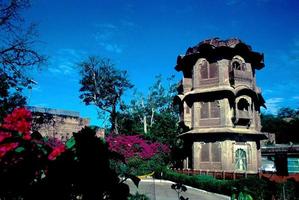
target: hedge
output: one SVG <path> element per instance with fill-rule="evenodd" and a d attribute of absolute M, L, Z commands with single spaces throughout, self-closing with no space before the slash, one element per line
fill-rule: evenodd
<path fill-rule="evenodd" d="M 186 185 L 212 192 L 226 195 L 231 196 L 233 188 L 237 189 L 237 191 L 243 191 L 245 187 L 249 194 L 256 200 L 271 200 L 273 195 L 274 195 L 276 199 L 283 199 L 282 191 L 282 187 L 284 187 L 285 192 L 287 199 L 299 199 L 298 194 L 299 184 L 292 180 L 288 180 L 284 185 L 272 182 L 266 179 L 261 179 L 253 177 L 235 180 L 219 180 L 207 175 L 189 175 L 178 173 L 170 169 L 163 168 L 160 172 L 156 172 L 156 178 L 161 178 L 173 181 L 178 183 L 182 183 Z"/>

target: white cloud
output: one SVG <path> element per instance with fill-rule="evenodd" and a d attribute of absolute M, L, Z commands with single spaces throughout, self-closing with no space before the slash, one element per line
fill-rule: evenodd
<path fill-rule="evenodd" d="M 35 85 L 32 87 L 32 91 L 37 92 L 42 92 L 43 91 L 39 85 Z"/>
<path fill-rule="evenodd" d="M 122 45 L 118 42 L 122 36 L 122 35 L 127 29 L 132 27 L 136 25 L 132 22 L 128 20 L 121 20 L 119 26 L 110 23 L 96 24 L 95 26 L 97 29 L 96 34 L 95 32 L 94 37 L 98 45 L 99 45 L 106 51 L 119 54 L 123 52 L 123 45 Z"/>
<path fill-rule="evenodd" d="M 272 98 L 266 99 L 266 104 L 267 108 L 266 113 L 276 114 L 277 112 L 281 107 L 281 103 L 283 103 L 284 99 L 284 98 L 279 97 L 276 97 Z"/>
<path fill-rule="evenodd" d="M 55 74 L 71 75 L 74 74 L 76 72 L 75 67 L 76 65 L 85 54 L 85 52 L 76 50 L 75 49 L 65 48 L 64 49 L 60 49 L 56 52 L 58 53 L 52 57 L 52 61 L 49 68 L 48 69 L 49 72 Z"/>
<path fill-rule="evenodd" d="M 120 48 L 120 46 L 116 44 L 104 43 L 100 43 L 101 46 L 105 48 L 105 50 L 109 51 L 110 52 L 118 53 L 122 53 L 122 48 Z"/>

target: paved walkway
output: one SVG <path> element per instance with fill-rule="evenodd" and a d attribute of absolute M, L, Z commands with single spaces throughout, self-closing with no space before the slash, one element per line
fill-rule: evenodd
<path fill-rule="evenodd" d="M 127 183 L 130 187 L 130 193 L 134 195 L 137 190 L 140 194 L 144 194 L 146 195 L 152 200 L 175 200 L 179 198 L 177 198 L 177 194 L 172 188 L 171 190 L 171 186 L 174 182 L 162 180 L 154 179 L 147 179 L 140 181 L 138 189 L 131 181 L 127 181 Z M 187 197 L 191 200 L 227 200 L 231 199 L 227 196 L 213 193 L 202 190 L 201 190 L 187 186 L 187 190 L 186 192 L 182 192 L 181 195 L 186 198 Z"/>

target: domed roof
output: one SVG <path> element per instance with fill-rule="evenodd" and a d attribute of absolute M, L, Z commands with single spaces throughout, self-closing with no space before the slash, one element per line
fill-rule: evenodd
<path fill-rule="evenodd" d="M 207 39 L 201 42 L 197 45 L 193 47 L 188 48 L 186 55 L 195 53 L 199 53 L 201 49 L 207 48 L 209 47 L 213 49 L 220 47 L 228 47 L 233 48 L 238 47 L 236 46 L 242 47 L 247 49 L 247 51 L 251 51 L 252 50 L 251 46 L 247 45 L 239 39 L 237 38 L 231 38 L 226 40 L 222 40 L 219 38 L 210 38 L 212 39 Z"/>
<path fill-rule="evenodd" d="M 182 71 L 189 76 L 191 75 L 191 71 L 193 66 L 199 58 L 204 58 L 211 62 L 216 62 L 217 60 L 226 59 L 231 60 L 234 56 L 238 55 L 242 57 L 246 62 L 251 63 L 252 67 L 256 69 L 260 69 L 264 67 L 264 57 L 262 53 L 252 51 L 251 47 L 237 38 L 231 38 L 226 40 L 222 40 L 218 38 L 214 38 L 210 39 L 204 40 L 195 46 L 188 48 L 185 55 L 179 55 L 177 59 L 177 64 L 175 68 L 178 71 Z"/>

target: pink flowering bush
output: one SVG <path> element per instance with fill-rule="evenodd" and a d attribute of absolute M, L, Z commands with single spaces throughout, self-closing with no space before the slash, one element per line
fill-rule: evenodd
<path fill-rule="evenodd" d="M 31 135 L 32 117 L 31 112 L 24 108 L 16 108 L 12 113 L 7 115 L 4 119 L 2 124 L 0 126 L 2 128 L 0 131 L 0 160 L 7 153 L 12 151 L 19 147 L 23 150 L 26 143 L 25 141 L 28 141 L 27 146 L 30 142 L 32 148 L 36 148 L 39 152 L 38 157 L 40 158 L 44 156 L 48 157 L 49 160 L 55 160 L 61 153 L 65 151 L 65 146 L 60 140 L 54 139 L 44 140 L 40 140 L 32 139 Z M 19 134 L 13 134 L 13 132 L 17 132 Z M 20 156 L 20 154 L 16 154 L 15 156 Z M 4 141 L 9 138 L 9 141 Z"/>
<path fill-rule="evenodd" d="M 31 133 L 31 113 L 27 110 L 23 108 L 17 108 L 12 113 L 5 117 L 3 122 L 0 127 L 0 199 L 22 199 L 26 200 L 37 199 L 51 200 L 56 199 L 73 199 L 78 196 L 81 199 L 98 199 L 95 197 L 102 197 L 106 195 L 112 200 L 126 199 L 129 194 L 128 186 L 121 181 L 118 174 L 110 168 L 109 161 L 111 155 L 106 144 L 100 139 L 95 136 L 96 134 L 93 129 L 86 127 L 77 133 L 74 133 L 73 137 L 64 144 L 61 141 L 54 138 L 44 138 L 38 133 Z M 139 179 L 136 177 L 128 176 L 137 186 Z"/>
<path fill-rule="evenodd" d="M 52 151 L 48 156 L 48 159 L 51 160 L 55 160 L 56 158 L 57 157 L 62 154 L 66 150 L 65 145 L 62 145 L 55 147 Z"/>
<path fill-rule="evenodd" d="M 0 147 L 0 158 L 2 157 L 8 152 L 15 149 L 17 146 L 18 148 L 19 143 L 17 142 L 10 142 L 12 143 L 1 144 Z"/>
<path fill-rule="evenodd" d="M 1 126 L 2 128 L 7 129 L 12 131 L 16 131 L 20 133 L 23 137 L 25 140 L 29 140 L 31 137 L 30 138 L 31 129 L 31 125 L 32 117 L 31 112 L 24 108 L 15 108 L 13 112 L 5 117 L 2 125 Z M 10 134 L 6 132 L 0 132 L 0 142 L 4 139 L 3 138 L 9 137 Z"/>
<path fill-rule="evenodd" d="M 27 110 L 24 108 L 16 108 L 13 112 L 5 117 L 1 126 L 2 130 L 0 130 L 0 158 L 2 158 L 6 153 L 11 151 L 18 147 L 19 146 L 19 142 L 13 141 L 15 137 L 13 137 L 12 133 L 9 131 L 14 131 L 20 133 L 19 137 L 25 140 L 30 140 L 31 138 L 30 134 L 31 132 L 31 121 L 32 119 L 31 112 Z M 8 138 L 12 138 L 10 142 L 3 142 Z"/>
<path fill-rule="evenodd" d="M 148 140 L 143 139 L 141 135 L 110 135 L 105 139 L 108 144 L 110 150 L 118 153 L 124 156 L 126 160 L 133 157 L 138 157 L 145 160 L 148 159 L 152 158 L 154 155 L 159 154 L 167 154 L 171 151 L 170 150 L 168 146 L 157 142 L 152 142 Z"/>

